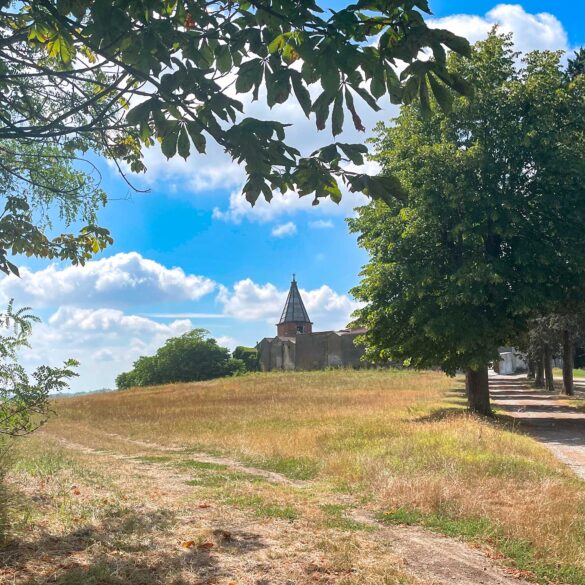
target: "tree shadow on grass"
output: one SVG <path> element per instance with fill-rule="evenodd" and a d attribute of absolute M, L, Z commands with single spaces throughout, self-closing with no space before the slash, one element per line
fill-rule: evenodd
<path fill-rule="evenodd" d="M 470 415 L 467 409 L 467 403 L 465 390 L 459 387 L 455 387 L 446 391 L 445 396 L 442 402 L 448 406 L 435 409 L 431 413 L 416 418 L 414 422 L 423 423 L 431 423 L 460 418 L 464 418 Z"/>
<path fill-rule="evenodd" d="M 173 524 L 161 523 L 161 511 L 150 511 L 145 513 L 131 512 L 120 518 L 106 520 L 100 526 L 86 525 L 58 537 L 43 531 L 34 541 L 13 541 L 0 550 L 0 583 L 9 583 L 18 578 L 18 583 L 24 585 L 137 585 L 155 585 L 163 582 L 174 585 L 181 585 L 195 582 L 208 583 L 222 582 L 234 577 L 225 565 L 226 557 L 243 555 L 268 547 L 260 535 L 240 530 L 229 531 L 217 530 L 206 544 L 191 543 L 188 548 L 183 547 L 178 537 L 175 547 L 161 544 L 157 538 L 161 534 L 168 536 Z"/>
<path fill-rule="evenodd" d="M 495 377 L 490 379 L 490 393 L 495 405 L 505 413 L 498 413 L 498 419 L 506 418 L 514 423 L 514 430 L 531 435 L 544 443 L 552 443 L 574 447 L 585 447 L 585 412 L 559 401 L 560 395 L 532 387 L 531 382 L 523 378 L 508 379 Z"/>

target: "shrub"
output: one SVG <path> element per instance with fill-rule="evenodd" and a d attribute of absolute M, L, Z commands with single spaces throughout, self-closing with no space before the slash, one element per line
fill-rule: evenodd
<path fill-rule="evenodd" d="M 233 357 L 242 361 L 245 365 L 246 371 L 259 371 L 259 356 L 258 351 L 256 348 L 241 346 L 237 346 L 233 353 Z"/>

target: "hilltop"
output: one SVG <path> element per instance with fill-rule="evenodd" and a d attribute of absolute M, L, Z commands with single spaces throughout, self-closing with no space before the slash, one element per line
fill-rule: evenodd
<path fill-rule="evenodd" d="M 585 491 L 582 484 L 542 446 L 503 419 L 496 423 L 471 416 L 465 412 L 461 381 L 436 372 L 339 370 L 322 372 L 272 373 L 65 398 L 54 403 L 55 415 L 42 431 L 20 443 L 18 464 L 9 479 L 23 509 L 19 549 L 11 551 L 14 583 L 83 583 L 96 584 L 214 583 L 223 584 L 307 582 L 355 584 L 423 583 L 427 580 L 456 577 L 459 583 L 519 583 L 510 574 L 544 582 L 548 579 L 575 584 L 585 584 L 585 555 L 580 531 L 585 523 Z M 433 532 L 459 537 L 474 545 L 437 537 Z"/>

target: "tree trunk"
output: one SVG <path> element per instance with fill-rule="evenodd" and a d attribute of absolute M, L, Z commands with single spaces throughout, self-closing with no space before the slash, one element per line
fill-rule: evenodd
<path fill-rule="evenodd" d="M 554 381 L 553 377 L 552 356 L 549 344 L 544 344 L 544 366 L 545 374 L 546 390 L 550 392 L 554 392 Z"/>
<path fill-rule="evenodd" d="M 527 379 L 532 380 L 536 379 L 535 378 L 535 363 L 534 359 L 530 358 L 529 357 L 527 364 Z"/>
<path fill-rule="evenodd" d="M 574 349 L 571 337 L 570 331 L 566 328 L 563 332 L 563 393 L 570 396 L 574 395 L 573 373 L 574 365 Z"/>
<path fill-rule="evenodd" d="M 486 366 L 476 370 L 467 370 L 466 375 L 466 389 L 469 407 L 471 412 L 487 416 L 493 416 L 490 403 L 489 386 L 488 371 L 488 367 Z"/>
<path fill-rule="evenodd" d="M 544 388 L 544 358 L 542 350 L 538 350 L 537 354 L 535 366 L 535 379 L 534 386 L 537 388 Z"/>

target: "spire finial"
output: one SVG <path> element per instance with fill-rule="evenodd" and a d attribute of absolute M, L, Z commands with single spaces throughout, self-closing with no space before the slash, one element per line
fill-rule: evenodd
<path fill-rule="evenodd" d="M 296 282 L 296 275 L 294 272 L 293 275 L 292 281 L 295 282 Z"/>

